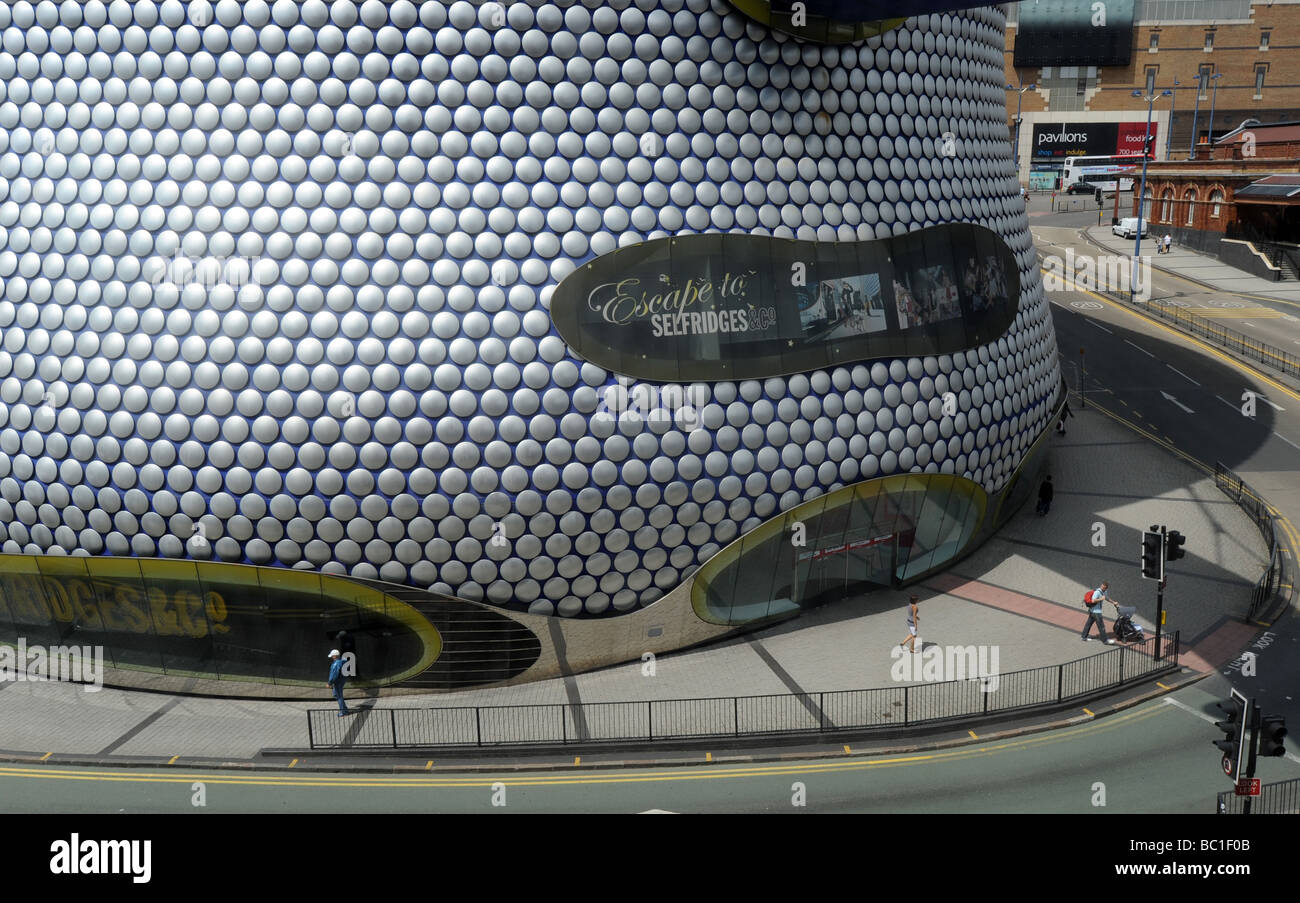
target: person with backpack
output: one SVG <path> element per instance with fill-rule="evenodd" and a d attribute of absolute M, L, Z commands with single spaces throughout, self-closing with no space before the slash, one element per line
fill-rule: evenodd
<path fill-rule="evenodd" d="M 1117 605 L 1107 594 L 1109 582 L 1103 581 L 1099 587 L 1085 594 L 1084 603 L 1088 610 L 1089 616 L 1081 636 L 1081 641 L 1091 642 L 1090 634 L 1093 623 L 1097 624 L 1101 640 L 1109 645 L 1113 645 L 1114 641 L 1108 637 L 1103 615 L 1103 603 L 1109 602 L 1113 605 Z"/>
<path fill-rule="evenodd" d="M 1064 436 L 1066 433 L 1065 423 L 1066 419 L 1074 416 L 1067 401 L 1063 407 L 1060 419 L 1057 426 L 1058 435 Z"/>
<path fill-rule="evenodd" d="M 350 714 L 344 700 L 343 693 L 346 677 L 343 673 L 344 660 L 338 649 L 330 650 L 329 657 L 332 661 L 329 672 L 328 684 L 332 689 L 340 709 L 338 717 L 344 717 Z"/>

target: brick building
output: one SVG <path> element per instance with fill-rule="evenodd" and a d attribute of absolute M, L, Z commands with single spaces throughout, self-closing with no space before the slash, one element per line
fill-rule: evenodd
<path fill-rule="evenodd" d="M 1266 125 L 1248 125 L 1221 136 L 1214 145 L 1201 145 L 1190 159 L 1156 162 L 1148 164 L 1143 215 L 1155 235 L 1171 234 L 1179 244 L 1209 253 L 1237 267 L 1273 280 L 1295 280 L 1300 266 L 1300 121 Z M 1138 214 L 1135 195 L 1132 215 Z"/>
<path fill-rule="evenodd" d="M 1157 98 L 1152 113 L 1156 159 L 1187 159 L 1195 137 L 1198 144 L 1232 131 L 1249 119 L 1270 123 L 1300 119 L 1300 0 L 1108 0 L 1111 19 L 1099 28 L 1094 5 L 1084 0 L 1025 0 L 1003 6 L 1009 16 L 1005 49 L 1008 83 L 1008 116 L 1014 133 L 1017 106 L 1021 111 L 1018 150 L 1021 182 L 1029 183 L 1031 171 L 1050 171 L 1064 154 L 1096 153 L 1093 149 L 1035 146 L 1046 132 L 1058 126 L 1062 135 L 1082 134 L 1087 126 L 1116 123 L 1123 129 L 1147 120 L 1148 104 L 1132 94 L 1134 90 L 1157 94 L 1169 88 L 1174 96 Z M 1081 33 L 1078 20 L 1070 33 L 1068 19 L 1092 15 L 1091 29 Z M 1054 32 L 1053 20 L 1064 24 Z M 1026 40 L 1016 44 L 1023 30 Z"/>

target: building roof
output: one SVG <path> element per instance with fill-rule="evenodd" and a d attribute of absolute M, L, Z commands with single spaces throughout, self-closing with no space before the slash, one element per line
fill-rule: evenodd
<path fill-rule="evenodd" d="M 1240 142 L 1247 131 L 1253 133 L 1257 142 L 1266 142 L 1287 141 L 1300 139 L 1300 121 L 1291 121 L 1268 123 L 1261 123 L 1257 120 L 1248 119 L 1236 128 L 1215 139 L 1214 145 Z"/>
<path fill-rule="evenodd" d="M 1300 174 L 1286 174 L 1269 176 L 1238 189 L 1234 193 L 1234 199 L 1279 200 L 1284 199 L 1288 200 L 1295 199 L 1300 200 Z"/>

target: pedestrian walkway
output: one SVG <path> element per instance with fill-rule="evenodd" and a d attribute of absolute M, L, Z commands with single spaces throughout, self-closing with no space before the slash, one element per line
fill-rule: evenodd
<path fill-rule="evenodd" d="M 1152 523 L 1167 523 L 1187 535 L 1186 558 L 1173 567 L 1166 596 L 1169 632 L 1182 631 L 1184 662 L 1208 670 L 1232 658 L 1256 628 L 1241 623 L 1253 586 L 1266 566 L 1265 547 L 1254 524 L 1214 487 L 1213 480 L 1099 413 L 1079 410 L 1069 424 L 1069 435 L 1050 439 L 1055 501 L 1047 516 L 1036 516 L 1032 500 L 993 538 L 950 570 L 901 591 L 884 591 L 823 606 L 787 623 L 717 644 L 565 678 L 452 693 L 363 698 L 350 693 L 350 706 L 403 708 L 600 702 L 824 692 L 895 685 L 896 648 L 906 634 L 905 607 L 909 592 L 920 594 L 920 637 L 925 646 L 996 646 L 1000 673 L 1063 663 L 1111 649 L 1102 643 L 1081 643 L 1084 591 L 1108 579 L 1114 599 L 1138 607 L 1138 620 L 1151 634 L 1155 608 L 1154 582 L 1141 580 L 1138 571 L 1139 532 Z M 263 748 L 299 748 L 307 746 L 305 710 L 333 706 L 322 658 L 320 698 L 313 702 L 221 700 L 106 689 L 89 693 L 77 684 L 0 682 L 0 749 L 7 753 L 117 757 L 249 761 Z"/>
<path fill-rule="evenodd" d="M 1253 295 L 1279 301 L 1300 303 L 1300 282 L 1274 282 L 1232 267 L 1211 256 L 1181 247 L 1175 242 L 1169 254 L 1158 254 L 1156 250 L 1156 237 L 1163 238 L 1164 233 L 1153 227 L 1141 244 L 1141 254 L 1150 256 L 1152 267 L 1161 271 L 1181 276 L 1211 288 L 1238 295 Z M 1134 240 L 1114 235 L 1110 226 L 1089 227 L 1084 232 L 1087 240 L 1111 253 L 1133 256 Z"/>

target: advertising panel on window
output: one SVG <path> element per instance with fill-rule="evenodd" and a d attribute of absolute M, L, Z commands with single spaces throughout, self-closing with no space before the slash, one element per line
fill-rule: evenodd
<path fill-rule="evenodd" d="M 551 315 L 558 331 L 577 355 L 613 372 L 663 382 L 760 378 L 885 357 L 948 353 L 987 342 L 1004 332 L 1014 320 L 1020 289 L 1014 257 L 1000 236 L 975 224 L 951 224 L 876 241 L 814 242 L 751 235 L 709 234 L 660 239 L 621 248 L 587 262 L 562 281 L 551 298 Z"/>

